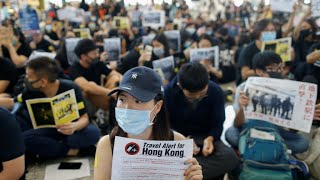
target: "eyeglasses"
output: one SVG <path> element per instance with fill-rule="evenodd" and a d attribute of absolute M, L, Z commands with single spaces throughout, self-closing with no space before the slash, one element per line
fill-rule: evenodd
<path fill-rule="evenodd" d="M 33 80 L 35 81 L 29 81 L 27 78 L 26 80 L 31 84 L 33 84 L 41 80 L 42 79 Z"/>
<path fill-rule="evenodd" d="M 285 69 L 284 68 L 283 64 L 278 64 L 280 65 L 274 65 L 265 67 L 266 72 L 281 72 Z"/>

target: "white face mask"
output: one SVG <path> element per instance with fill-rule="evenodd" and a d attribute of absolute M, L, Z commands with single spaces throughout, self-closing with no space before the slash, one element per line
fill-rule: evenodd
<path fill-rule="evenodd" d="M 121 108 L 115 108 L 116 122 L 117 120 L 118 124 L 126 133 L 134 135 L 137 135 L 141 133 L 150 126 L 154 124 L 153 123 L 155 117 L 155 115 L 151 124 L 150 119 L 150 115 L 153 110 L 155 106 L 154 106 L 152 110 L 136 110 Z"/>

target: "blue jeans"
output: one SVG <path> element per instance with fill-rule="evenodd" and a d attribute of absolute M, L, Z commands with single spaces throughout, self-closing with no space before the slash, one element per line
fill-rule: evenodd
<path fill-rule="evenodd" d="M 281 136 L 284 140 L 289 150 L 290 149 L 292 152 L 292 154 L 295 154 L 304 152 L 308 149 L 309 145 L 309 141 L 301 135 L 296 133 L 287 131 L 282 128 L 278 128 L 278 130 Z M 226 130 L 225 137 L 228 143 L 233 147 L 237 148 L 238 146 L 240 136 L 240 132 L 243 130 L 241 128 L 237 128 L 233 126 Z"/>
<path fill-rule="evenodd" d="M 91 124 L 86 127 L 80 130 L 75 132 L 71 135 L 64 135 L 58 132 L 56 128 L 52 128 L 30 129 L 23 132 L 24 139 L 27 153 L 38 155 L 41 157 L 51 158 L 58 157 L 65 157 L 70 149 L 79 149 L 89 147 L 96 144 L 100 137 L 100 131 L 95 125 Z"/>

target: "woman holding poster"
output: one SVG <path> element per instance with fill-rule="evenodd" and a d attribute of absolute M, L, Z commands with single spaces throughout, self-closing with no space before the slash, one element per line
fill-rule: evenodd
<path fill-rule="evenodd" d="M 115 136 L 125 137 L 134 139 L 151 140 L 160 140 L 164 141 L 173 140 L 183 140 L 186 138 L 179 133 L 170 130 L 165 107 L 163 100 L 163 92 L 162 81 L 160 77 L 156 72 L 149 68 L 141 66 L 131 69 L 124 74 L 123 79 L 119 87 L 108 94 L 111 95 L 117 92 L 117 105 L 115 110 L 116 118 L 118 124 L 109 135 L 103 137 L 99 142 L 97 147 L 94 174 L 94 179 L 111 179 L 112 161 Z M 199 180 L 203 178 L 202 173 L 202 168 L 195 158 L 190 158 L 184 164 L 191 164 L 184 172 L 185 179 Z"/>

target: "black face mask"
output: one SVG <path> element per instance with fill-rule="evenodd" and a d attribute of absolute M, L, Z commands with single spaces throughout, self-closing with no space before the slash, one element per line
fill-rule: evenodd
<path fill-rule="evenodd" d="M 283 79 L 282 73 L 278 72 L 268 72 L 268 73 L 270 77 L 270 78 Z"/>
<path fill-rule="evenodd" d="M 24 82 L 25 88 L 29 91 L 36 92 L 40 92 L 40 88 L 35 88 L 31 85 L 34 83 L 40 80 L 40 79 L 30 82 L 26 77 L 24 80 Z"/>

